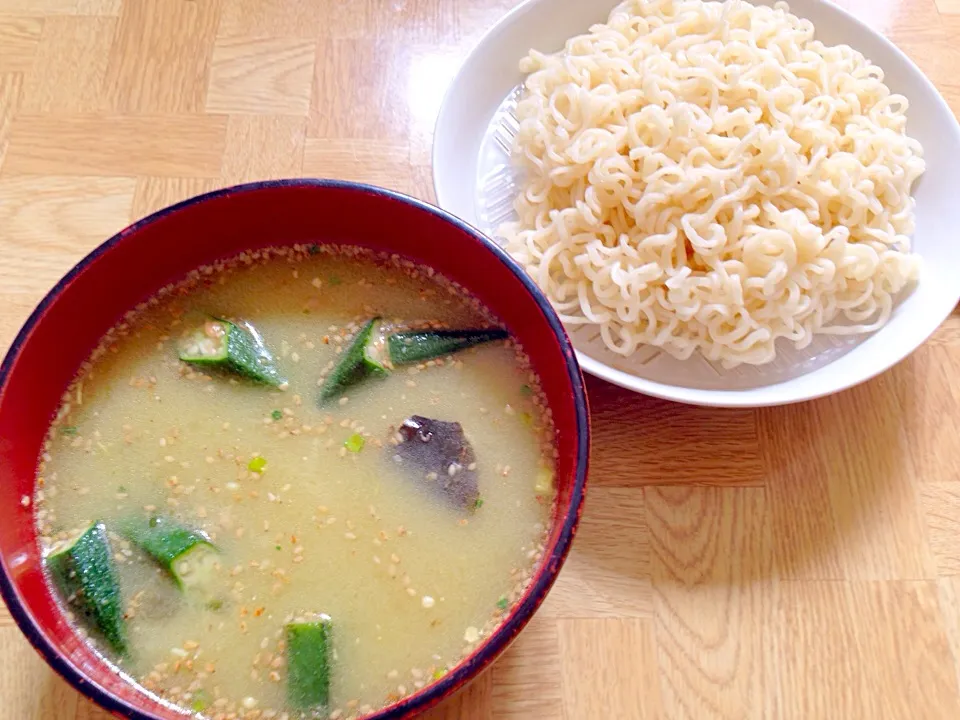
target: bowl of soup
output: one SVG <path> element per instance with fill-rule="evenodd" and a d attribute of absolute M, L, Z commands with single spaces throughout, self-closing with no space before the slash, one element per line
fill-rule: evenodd
<path fill-rule="evenodd" d="M 82 693 L 120 716 L 136 718 L 396 718 L 413 716 L 470 681 L 505 649 L 542 602 L 569 551 L 583 502 L 589 440 L 586 398 L 573 350 L 551 306 L 517 265 L 480 233 L 435 207 L 390 191 L 337 181 L 293 180 L 242 185 L 197 197 L 147 217 L 101 245 L 66 275 L 31 314 L 0 367 L 0 590 L 17 624 L 48 663 Z"/>

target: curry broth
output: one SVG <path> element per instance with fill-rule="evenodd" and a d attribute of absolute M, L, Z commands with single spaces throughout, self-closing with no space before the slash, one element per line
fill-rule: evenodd
<path fill-rule="evenodd" d="M 297 717 L 286 704 L 283 626 L 295 614 L 321 612 L 332 616 L 334 657 L 329 714 L 359 715 L 423 686 L 452 666 L 491 629 L 520 591 L 540 553 L 550 507 L 533 489 L 552 460 L 546 450 L 552 437 L 532 375 L 511 341 L 491 343 L 355 385 L 342 400 L 318 407 L 318 382 L 347 345 L 359 322 L 374 315 L 413 327 L 436 321 L 452 327 L 487 327 L 491 320 L 454 287 L 404 265 L 324 251 L 315 254 L 291 252 L 229 264 L 170 293 L 125 322 L 76 381 L 52 430 L 37 495 L 38 523 L 47 548 L 98 519 L 111 526 L 134 514 L 159 513 L 206 531 L 219 549 L 217 579 L 223 598 L 213 603 L 181 592 L 160 567 L 113 532 L 111 536 L 126 607 L 130 652 L 117 662 L 142 685 L 179 704 L 212 716 Z M 391 448 L 400 422 L 413 414 L 460 423 L 475 453 L 481 500 L 468 510 L 451 506 L 395 460 Z M 177 339 L 208 316 L 239 317 L 254 324 L 273 351 L 289 385 L 283 391 L 194 369 L 177 360 Z M 247 469 L 256 456 L 266 463 L 261 473 Z"/>

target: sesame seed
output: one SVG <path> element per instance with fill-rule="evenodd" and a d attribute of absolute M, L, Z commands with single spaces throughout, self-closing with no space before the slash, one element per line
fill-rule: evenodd
<path fill-rule="evenodd" d="M 430 596 L 426 595 L 422 597 L 421 602 L 423 608 L 428 609 L 432 608 L 435 604 L 435 600 Z"/>

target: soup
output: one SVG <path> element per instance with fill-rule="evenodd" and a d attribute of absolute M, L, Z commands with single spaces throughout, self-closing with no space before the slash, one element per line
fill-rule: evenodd
<path fill-rule="evenodd" d="M 461 288 L 407 261 L 334 246 L 299 246 L 250 254 L 200 270 L 130 313 L 104 340 L 69 389 L 52 426 L 38 473 L 35 515 L 49 573 L 79 631 L 143 688 L 183 708 L 213 718 L 361 717 L 442 677 L 496 626 L 525 588 L 541 555 L 553 497 L 553 431 L 538 385 L 521 350 Z"/>

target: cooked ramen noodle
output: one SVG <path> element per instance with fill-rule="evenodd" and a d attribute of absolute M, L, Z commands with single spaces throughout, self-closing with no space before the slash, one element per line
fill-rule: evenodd
<path fill-rule="evenodd" d="M 500 227 L 509 250 L 547 293 L 567 324 L 595 326 L 608 349 L 625 357 L 650 344 L 683 359 L 697 352 L 726 366 L 771 362 L 780 337 L 803 349 L 819 334 L 859 334 L 877 329 L 888 321 L 898 295 L 918 277 L 919 258 L 910 251 L 915 209 L 910 187 L 925 170 L 920 143 L 905 134 L 907 100 L 885 86 L 883 71 L 849 46 L 827 46 L 815 39 L 814 25 L 791 14 L 783 2 L 771 8 L 740 1 L 630 0 L 613 9 L 607 21 L 570 40 L 556 55 L 533 51 L 520 64 L 527 77 L 517 111 L 520 123 L 512 154 L 525 175 L 515 205 L 519 220 Z"/>

